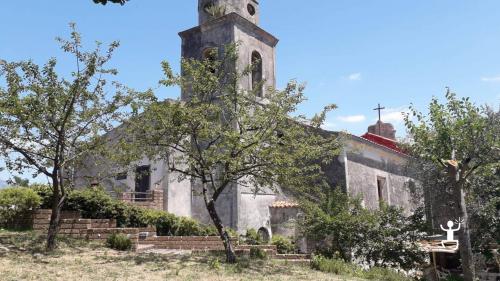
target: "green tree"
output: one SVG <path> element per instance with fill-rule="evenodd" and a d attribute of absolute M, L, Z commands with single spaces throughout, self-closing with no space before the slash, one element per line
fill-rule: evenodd
<path fill-rule="evenodd" d="M 291 187 L 300 186 L 305 182 L 321 175 L 321 163 L 330 161 L 338 152 L 339 145 L 334 136 L 318 134 L 319 127 L 324 121 L 326 112 L 334 108 L 333 104 L 326 107 L 322 113 L 309 120 L 302 116 L 292 117 L 300 103 L 304 101 L 303 87 L 292 80 L 283 91 L 268 89 L 265 99 L 259 98 L 257 91 L 244 91 L 238 85 L 242 77 L 250 75 L 252 66 L 240 71 L 233 71 L 237 58 L 237 45 L 228 45 L 219 59 L 208 59 L 202 60 L 182 59 L 182 75 L 174 74 L 168 64 L 164 62 L 163 67 L 166 77 L 161 83 L 166 86 L 179 86 L 184 93 L 188 93 L 189 97 L 181 102 L 172 101 L 160 102 L 153 98 L 152 102 L 146 106 L 144 112 L 132 119 L 128 126 L 136 137 L 123 142 L 125 146 L 136 145 L 139 159 L 145 154 L 151 159 L 167 159 L 169 170 L 180 174 L 180 179 L 189 179 L 199 188 L 208 212 L 224 243 L 228 263 L 236 260 L 226 227 L 223 224 L 216 209 L 216 203 L 222 193 L 234 184 L 252 186 L 255 193 L 264 189 L 276 190 L 277 185 Z M 211 57 L 218 57 L 215 52 Z"/>
<path fill-rule="evenodd" d="M 106 63 L 110 60 L 113 52 L 118 46 L 118 42 L 113 42 L 102 56 L 100 42 L 94 51 L 82 51 L 81 38 L 71 23 L 71 39 L 67 40 L 59 38 L 62 50 L 72 55 L 75 62 L 75 71 L 65 78 L 58 75 L 56 71 L 56 59 L 52 59 L 42 66 L 38 66 L 33 61 L 3 62 L 0 66 L 0 77 L 5 78 L 6 88 L 0 88 L 0 154 L 4 159 L 8 169 L 19 173 L 32 172 L 34 176 L 43 175 L 49 180 L 52 191 L 52 213 L 47 238 L 47 250 L 53 250 L 60 220 L 60 211 L 67 197 L 67 190 L 73 187 L 73 169 L 88 151 L 103 148 L 105 142 L 99 136 L 111 129 L 113 125 L 125 115 L 124 107 L 133 101 L 133 93 L 118 83 L 107 85 L 107 76 L 116 74 L 116 70 L 105 68 Z"/>
<path fill-rule="evenodd" d="M 478 170 L 476 175 L 469 180 L 468 185 L 467 204 L 470 211 L 472 235 L 471 236 L 473 250 L 484 254 L 489 259 L 493 258 L 490 246 L 496 244 L 500 244 L 500 162 L 496 162 L 485 166 Z"/>
<path fill-rule="evenodd" d="M 413 107 L 409 108 L 411 113 L 405 116 L 405 122 L 413 141 L 410 148 L 413 154 L 421 159 L 432 162 L 446 175 L 446 183 L 453 192 L 453 196 L 459 208 L 459 215 L 463 221 L 462 227 L 459 233 L 460 253 L 465 280 L 472 281 L 475 275 L 470 236 L 470 222 L 466 201 L 467 181 L 477 173 L 482 167 L 499 161 L 499 118 L 489 118 L 491 110 L 486 107 L 479 107 L 475 105 L 467 98 L 458 99 L 454 93 L 448 90 L 446 94 L 447 103 L 441 104 L 435 97 L 430 103 L 428 116 L 424 115 Z M 415 121 L 411 120 L 413 115 Z"/>

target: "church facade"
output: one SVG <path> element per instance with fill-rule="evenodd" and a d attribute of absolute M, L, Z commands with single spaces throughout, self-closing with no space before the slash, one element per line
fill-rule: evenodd
<path fill-rule="evenodd" d="M 198 26 L 179 33 L 182 40 L 182 58 L 202 59 L 214 52 L 220 54 L 223 46 L 233 43 L 238 43 L 238 61 L 234 68 L 241 70 L 257 60 L 259 64 L 256 71 L 240 81 L 240 88 L 249 90 L 264 80 L 264 85 L 261 90 L 276 86 L 275 69 L 276 47 L 279 39 L 259 27 L 259 3 L 254 0 L 199 0 L 198 6 L 199 20 Z M 409 157 L 398 149 L 391 124 L 380 123 L 375 124 L 379 130 L 371 130 L 364 136 L 347 135 L 342 152 L 332 164 L 325 168 L 331 186 L 340 186 L 353 196 L 361 196 L 366 207 L 375 210 L 382 202 L 403 207 L 410 212 L 412 207 L 407 186 L 413 181 L 408 175 L 406 168 Z M 97 181 L 122 199 L 140 203 L 161 198 L 154 207 L 159 208 L 174 214 L 193 218 L 205 223 L 211 222 L 202 198 L 196 185 L 188 180 L 178 181 L 178 174 L 169 171 L 165 162 L 144 159 L 136 164 L 136 170 L 117 172 L 117 168 L 87 165 L 78 172 L 77 186 L 86 187 Z M 218 200 L 216 208 L 224 224 L 242 233 L 251 228 L 258 230 L 270 236 L 277 233 L 288 236 L 295 235 L 293 223 L 299 213 L 299 206 L 286 194 L 269 190 L 255 194 L 251 188 L 234 183 Z M 189 92 L 182 92 L 181 99 L 189 98 Z"/>

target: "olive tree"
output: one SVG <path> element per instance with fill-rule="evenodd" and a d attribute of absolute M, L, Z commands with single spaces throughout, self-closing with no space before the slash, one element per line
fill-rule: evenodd
<path fill-rule="evenodd" d="M 134 93 L 116 82 L 109 85 L 106 78 L 117 73 L 115 69 L 109 69 L 105 66 L 111 58 L 113 51 L 120 45 L 114 41 L 103 53 L 100 42 L 93 51 L 82 51 L 81 37 L 72 23 L 70 40 L 57 38 L 63 51 L 71 55 L 74 62 L 74 71 L 65 76 L 57 73 L 57 61 L 54 57 L 41 67 L 30 60 L 17 62 L 0 62 L 0 77 L 4 79 L 4 87 L 0 87 L 0 157 L 4 158 L 7 168 L 18 173 L 32 173 L 34 177 L 41 176 L 46 177 L 53 191 L 52 204 L 52 213 L 47 238 L 47 250 L 53 250 L 55 246 L 55 238 L 58 232 L 61 209 L 65 203 L 68 189 L 73 187 L 73 169 L 84 154 L 91 150 L 97 150 L 104 147 L 105 143 L 100 136 L 111 129 L 126 114 L 124 108 L 133 101 Z"/>
<path fill-rule="evenodd" d="M 483 167 L 500 160 L 499 127 L 499 120 L 489 107 L 478 107 L 467 98 L 460 99 L 453 93 L 448 90 L 446 94 L 446 103 L 442 104 L 434 97 L 430 103 L 428 115 L 424 115 L 413 107 L 410 108 L 410 113 L 405 116 L 405 122 L 409 132 L 413 138 L 410 148 L 412 153 L 419 158 L 434 163 L 445 176 L 445 182 L 453 192 L 453 197 L 458 207 L 458 214 L 463 221 L 462 227 L 459 235 L 460 253 L 465 280 L 472 281 L 475 275 L 470 236 L 470 224 L 466 201 L 466 194 L 469 180 Z"/>
<path fill-rule="evenodd" d="M 252 64 L 243 70 L 233 71 L 237 58 L 237 45 L 224 46 L 224 53 L 218 58 L 216 53 L 204 60 L 182 59 L 182 74 L 174 74 L 167 62 L 162 65 L 166 76 L 161 85 L 178 87 L 189 96 L 182 101 L 158 101 L 154 96 L 141 112 L 128 122 L 129 134 L 122 143 L 130 150 L 130 146 L 137 146 L 137 157 L 143 157 L 145 153 L 149 159 L 164 159 L 168 164 L 168 169 L 179 174 L 181 179 L 189 179 L 194 185 L 199 187 L 208 213 L 224 243 L 228 263 L 236 260 L 226 226 L 224 225 L 216 208 L 216 203 L 224 191 L 234 184 L 252 186 L 255 193 L 263 189 L 276 190 L 278 186 L 295 187 L 301 186 L 305 182 L 321 176 L 321 164 L 330 161 L 337 154 L 339 145 L 335 137 L 318 133 L 327 111 L 334 109 L 333 105 L 327 106 L 323 112 L 308 120 L 303 116 L 294 116 L 298 106 L 305 100 L 304 87 L 294 81 L 290 82 L 284 90 L 267 89 L 265 97 L 260 97 L 256 86 L 254 90 L 246 90 L 239 88 L 239 81 L 244 77 L 251 74 Z"/>

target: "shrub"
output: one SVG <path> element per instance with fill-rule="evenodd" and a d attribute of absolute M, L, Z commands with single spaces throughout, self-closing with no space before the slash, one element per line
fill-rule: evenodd
<path fill-rule="evenodd" d="M 255 259 L 267 259 L 267 254 L 264 250 L 257 247 L 251 247 L 250 250 L 250 258 Z"/>
<path fill-rule="evenodd" d="M 272 238 L 271 243 L 272 245 L 276 245 L 277 249 L 278 254 L 290 254 L 295 252 L 295 246 L 290 239 L 287 238 L 283 236 L 278 235 L 274 235 Z"/>
<path fill-rule="evenodd" d="M 40 205 L 41 199 L 36 192 L 28 188 L 20 187 L 13 187 L 0 190 L 0 225 L 4 225 L 8 227 L 19 228 L 25 227 L 24 223 L 21 222 L 30 216 L 30 211 L 36 208 Z"/>
<path fill-rule="evenodd" d="M 33 184 L 28 187 L 40 196 L 41 200 L 40 205 L 37 207 L 44 209 L 51 209 L 52 207 L 52 194 L 53 194 L 51 189 L 50 186 L 46 185 L 38 184 Z"/>
<path fill-rule="evenodd" d="M 122 234 L 111 234 L 107 239 L 106 244 L 109 248 L 121 251 L 127 251 L 131 249 L 132 247 L 132 243 L 131 241 L 126 235 Z"/>
<path fill-rule="evenodd" d="M 356 275 L 356 271 L 359 270 L 356 266 L 337 259 L 328 259 L 323 256 L 319 255 L 314 255 L 311 260 L 311 268 L 321 271 L 325 272 L 332 273 L 339 275 L 348 275 L 352 276 Z"/>
<path fill-rule="evenodd" d="M 252 229 L 248 229 L 244 238 L 245 241 L 244 242 L 249 245 L 259 245 L 263 244 L 263 242 L 260 236 L 256 230 L 251 228 Z"/>
<path fill-rule="evenodd" d="M 404 216 L 404 212 L 397 207 L 384 206 L 379 210 L 374 211 L 363 208 L 358 198 L 351 198 L 340 190 L 335 190 L 322 202 L 301 202 L 304 209 L 304 219 L 299 223 L 306 236 L 322 243 L 319 253 L 329 258 L 339 258 L 347 262 L 352 262 L 353 258 L 363 264 L 371 264 L 382 267 L 398 267 L 409 270 L 417 267 L 425 260 L 425 255 L 416 243 L 423 238 L 423 233 L 416 229 L 412 219 Z"/>
<path fill-rule="evenodd" d="M 311 268 L 321 271 L 335 274 L 340 275 L 344 275 L 370 280 L 398 281 L 409 281 L 413 279 L 407 277 L 387 268 L 375 267 L 365 270 L 358 266 L 344 261 L 339 259 L 328 259 L 323 256 L 319 255 L 314 255 L 311 260 Z"/>

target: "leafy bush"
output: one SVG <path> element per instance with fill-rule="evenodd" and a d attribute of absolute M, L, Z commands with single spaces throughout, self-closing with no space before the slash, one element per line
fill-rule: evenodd
<path fill-rule="evenodd" d="M 268 255 L 267 254 L 264 250 L 257 247 L 251 247 L 250 250 L 250 258 L 255 259 L 267 259 Z"/>
<path fill-rule="evenodd" d="M 40 205 L 41 199 L 36 192 L 28 188 L 20 187 L 13 187 L 0 190 L 0 225 L 4 225 L 8 227 L 22 227 L 22 225 L 17 225 L 28 216 L 30 211 L 36 208 Z"/>
<path fill-rule="evenodd" d="M 109 248 L 121 251 L 127 251 L 131 249 L 132 247 L 132 243 L 131 241 L 126 235 L 122 234 L 111 234 L 107 239 L 106 244 Z"/>
<path fill-rule="evenodd" d="M 278 254 L 290 254 L 295 252 L 295 246 L 290 239 L 287 238 L 279 235 L 274 235 L 272 238 L 271 243 L 272 245 L 276 245 L 277 249 Z"/>
<path fill-rule="evenodd" d="M 340 275 L 344 275 L 370 280 L 398 281 L 409 281 L 413 279 L 407 277 L 387 268 L 375 267 L 371 268 L 368 270 L 364 270 L 360 267 L 350 263 L 344 261 L 339 259 L 329 259 L 324 257 L 320 255 L 314 255 L 311 260 L 311 268 L 321 271 L 335 274 Z"/>
<path fill-rule="evenodd" d="M 256 230 L 251 228 L 252 229 L 248 229 L 244 237 L 244 242 L 249 245 L 261 245 L 264 243 Z"/>
<path fill-rule="evenodd" d="M 406 217 L 401 209 L 393 207 L 384 206 L 378 210 L 374 211 L 363 208 L 359 199 L 351 198 L 340 190 L 336 190 L 330 194 L 324 202 L 303 202 L 305 216 L 301 224 L 302 230 L 308 237 L 321 242 L 319 253 L 329 258 L 339 258 L 347 262 L 356 261 L 363 264 L 382 267 L 391 267 L 407 269 L 414 269 L 424 261 L 425 255 L 418 246 L 417 242 L 423 238 L 423 233 L 417 230 L 413 224 L 414 219 Z"/>
<path fill-rule="evenodd" d="M 52 207 L 52 193 L 53 195 L 51 188 L 47 185 L 37 184 L 33 184 L 29 186 L 29 188 L 39 195 L 41 199 L 40 206 L 39 204 L 38 208 L 45 209 L 51 209 Z"/>

